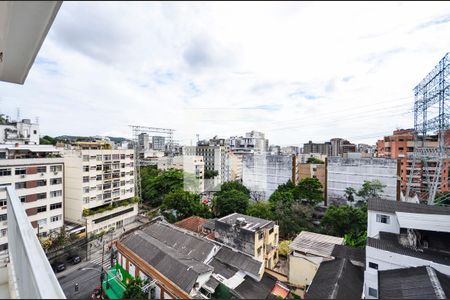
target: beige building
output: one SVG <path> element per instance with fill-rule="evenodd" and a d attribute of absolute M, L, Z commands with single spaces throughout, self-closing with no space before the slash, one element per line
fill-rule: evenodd
<path fill-rule="evenodd" d="M 16 192 L 36 233 L 42 236 L 46 236 L 53 232 L 58 231 L 64 224 L 63 212 L 64 200 L 64 190 L 63 186 L 64 180 L 64 162 L 56 148 L 52 146 L 42 145 L 36 145 L 2 144 L 0 147 L 0 186 L 11 185 L 15 188 Z M 0 190 L 0 250 L 7 249 L 7 230 L 8 224 L 6 216 L 7 209 L 6 202 L 6 191 Z"/>
<path fill-rule="evenodd" d="M 157 168 L 162 170 L 175 169 L 182 170 L 190 176 L 185 176 L 184 185 L 184 189 L 191 192 L 202 193 L 204 190 L 204 169 L 205 164 L 202 156 L 190 155 L 181 155 L 183 156 L 167 157 L 168 156 L 158 158 Z"/>
<path fill-rule="evenodd" d="M 78 149 L 64 150 L 64 159 L 66 170 L 65 188 L 66 192 L 65 211 L 65 218 L 69 221 L 87 226 L 87 234 L 96 233 L 114 228 L 119 228 L 134 221 L 138 211 L 138 205 L 135 197 L 134 182 L 134 149 L 99 149 Z"/>
<path fill-rule="evenodd" d="M 302 231 L 289 246 L 288 265 L 288 280 L 290 284 L 304 291 L 311 283 L 322 261 L 333 260 L 332 253 L 335 245 L 343 245 L 345 239 L 337 237 L 304 231 Z"/>
<path fill-rule="evenodd" d="M 324 191 L 326 191 L 326 164 L 304 164 L 302 163 L 297 165 L 296 176 L 296 182 L 294 183 L 298 184 L 303 178 L 317 178 L 320 182 L 322 185 Z"/>
<path fill-rule="evenodd" d="M 223 181 L 241 181 L 242 179 L 243 165 L 243 156 L 246 154 L 241 154 L 230 152 L 227 155 L 225 167 L 226 168 L 225 175 L 225 180 Z"/>
<path fill-rule="evenodd" d="M 216 220 L 215 223 L 215 239 L 224 244 L 237 249 L 252 256 L 258 260 L 265 262 L 265 268 L 273 269 L 279 259 L 278 251 L 279 241 L 279 226 L 272 221 L 236 213 L 234 213 Z"/>

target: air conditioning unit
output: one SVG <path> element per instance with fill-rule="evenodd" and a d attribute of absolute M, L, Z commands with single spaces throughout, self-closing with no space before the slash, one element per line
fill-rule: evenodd
<path fill-rule="evenodd" d="M 25 174 L 21 174 L 20 177 L 21 178 L 25 178 Z"/>
<path fill-rule="evenodd" d="M 57 175 L 59 173 L 56 171 L 52 173 L 55 175 Z"/>
<path fill-rule="evenodd" d="M 44 176 L 44 173 L 39 174 L 42 176 L 40 177 Z"/>

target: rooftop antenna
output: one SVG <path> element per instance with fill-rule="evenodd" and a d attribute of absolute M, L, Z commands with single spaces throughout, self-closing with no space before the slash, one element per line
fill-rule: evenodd
<path fill-rule="evenodd" d="M 16 110 L 16 121 L 19 122 L 20 120 L 20 107 L 17 107 Z"/>

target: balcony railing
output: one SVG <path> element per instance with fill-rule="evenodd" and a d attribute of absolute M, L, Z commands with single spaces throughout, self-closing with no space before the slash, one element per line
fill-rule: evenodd
<path fill-rule="evenodd" d="M 34 230 L 31 225 L 25 212 L 20 200 L 17 196 L 13 187 L 9 186 L 5 187 L 0 187 L 0 189 L 6 189 L 8 230 L 8 247 L 10 271 L 9 276 L 10 287 L 13 286 L 16 298 L 35 299 L 66 299 L 64 294 L 44 252 Z"/>

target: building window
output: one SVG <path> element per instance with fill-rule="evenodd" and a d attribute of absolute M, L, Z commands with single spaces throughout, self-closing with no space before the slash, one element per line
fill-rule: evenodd
<path fill-rule="evenodd" d="M 6 199 L 2 199 L 1 201 L 0 199 L 0 206 L 6 206 L 7 204 L 7 200 Z"/>
<path fill-rule="evenodd" d="M 58 215 L 50 217 L 50 222 L 54 222 L 58 221 L 62 219 L 62 214 Z"/>
<path fill-rule="evenodd" d="M 96 178 L 97 181 L 101 181 L 102 179 L 102 175 L 100 174 L 101 175 L 97 175 Z"/>
<path fill-rule="evenodd" d="M 102 194 L 98 194 L 97 196 L 97 200 L 102 200 L 102 196 L 104 196 Z"/>
<path fill-rule="evenodd" d="M 378 270 L 378 264 L 371 262 L 369 262 L 369 268 L 372 268 Z"/>
<path fill-rule="evenodd" d="M 102 161 L 102 155 L 96 155 L 96 160 L 98 161 Z"/>
<path fill-rule="evenodd" d="M 38 193 L 37 196 L 37 200 L 39 200 L 46 199 L 47 197 L 47 193 L 43 192 L 45 193 Z"/>
<path fill-rule="evenodd" d="M 50 198 L 52 198 L 62 196 L 62 190 L 58 190 L 56 191 L 51 191 L 50 194 Z"/>
<path fill-rule="evenodd" d="M 380 223 L 389 224 L 390 222 L 390 217 L 386 215 L 378 214 L 376 216 L 377 219 L 375 220 Z"/>
<path fill-rule="evenodd" d="M 52 185 L 61 184 L 62 182 L 62 178 L 53 178 L 50 180 L 50 184 Z"/>
<path fill-rule="evenodd" d="M 16 191 L 18 189 L 22 189 L 26 187 L 26 183 L 24 182 L 17 182 L 15 183 L 15 187 Z"/>
<path fill-rule="evenodd" d="M 62 208 L 62 204 L 61 202 L 59 203 L 55 203 L 50 205 L 50 210 L 52 210 Z"/>
<path fill-rule="evenodd" d="M 263 235 L 264 237 L 263 233 L 264 232 L 259 232 L 259 240 L 263 239 Z"/>
<path fill-rule="evenodd" d="M 0 221 L 7 221 L 7 214 L 3 214 L 1 215 L 0 216 Z"/>
<path fill-rule="evenodd" d="M 89 176 L 83 176 L 83 183 L 85 183 L 89 182 Z"/>
<path fill-rule="evenodd" d="M 15 171 L 15 175 L 22 175 L 26 174 L 26 168 L 16 168 Z"/>
<path fill-rule="evenodd" d="M 378 293 L 377 289 L 376 289 L 369 287 L 369 296 L 373 297 L 378 298 Z"/>
<path fill-rule="evenodd" d="M 41 207 L 37 207 L 37 213 L 39 213 L 47 211 L 47 206 L 39 206 Z"/>
<path fill-rule="evenodd" d="M 121 160 L 124 160 L 125 158 L 125 154 L 121 154 L 120 157 Z"/>
<path fill-rule="evenodd" d="M 88 166 L 83 166 L 83 172 L 89 172 L 89 166 L 87 165 Z"/>
<path fill-rule="evenodd" d="M 83 161 L 87 162 L 88 160 L 89 162 L 89 155 L 83 155 L 82 159 L 83 157 Z"/>
<path fill-rule="evenodd" d="M 39 220 L 36 222 L 40 225 L 38 226 L 45 225 L 47 224 L 47 219 L 46 218 L 44 219 Z"/>
<path fill-rule="evenodd" d="M 88 204 L 90 202 L 90 198 L 88 197 L 83 197 L 83 202 L 84 204 Z"/>
<path fill-rule="evenodd" d="M 56 165 L 58 166 L 50 166 L 50 172 L 58 172 L 62 171 L 62 166 L 60 165 Z"/>
<path fill-rule="evenodd" d="M 120 159 L 120 155 L 118 154 L 113 154 L 112 156 L 113 160 L 119 160 Z"/>
<path fill-rule="evenodd" d="M 4 168 L 0 169 L 0 176 L 10 176 L 11 174 L 11 168 Z"/>
<path fill-rule="evenodd" d="M 262 246 L 260 246 L 257 250 L 257 256 L 260 256 L 262 251 Z"/>
<path fill-rule="evenodd" d="M 46 173 L 47 169 L 47 167 L 45 166 L 38 166 L 37 169 L 37 173 Z"/>
<path fill-rule="evenodd" d="M 105 161 L 111 160 L 111 155 L 104 155 L 103 157 Z"/>
<path fill-rule="evenodd" d="M 89 193 L 89 187 L 83 187 L 83 193 Z"/>
<path fill-rule="evenodd" d="M 274 232 L 274 228 L 272 228 L 269 230 L 269 234 L 272 234 Z"/>
<path fill-rule="evenodd" d="M 46 186 L 47 184 L 47 180 L 37 180 L 37 186 Z"/>
<path fill-rule="evenodd" d="M 25 196 L 21 196 L 22 197 L 19 197 L 20 200 L 23 204 L 26 200 L 26 197 Z"/>
<path fill-rule="evenodd" d="M 0 237 L 4 237 L 7 236 L 7 229 L 2 229 L 0 232 Z"/>

